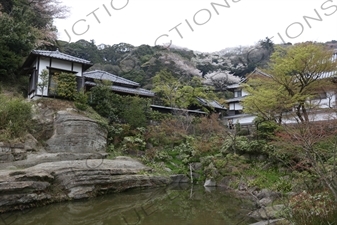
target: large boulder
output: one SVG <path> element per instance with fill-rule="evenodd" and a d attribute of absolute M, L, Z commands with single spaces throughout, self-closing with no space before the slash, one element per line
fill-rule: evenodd
<path fill-rule="evenodd" d="M 54 153 L 59 152 L 84 153 L 104 152 L 106 147 L 107 139 L 107 130 L 102 127 L 98 122 L 91 119 L 87 117 L 67 111 L 58 111 L 55 118 L 54 125 L 54 133 L 51 138 L 46 141 L 46 151 Z"/>
<path fill-rule="evenodd" d="M 164 177 L 148 175 L 150 169 L 138 161 L 127 157 L 118 157 L 114 160 L 102 159 L 95 159 L 68 161 L 64 161 L 43 163 L 21 170 L 0 170 L 0 213 L 13 210 L 33 207 L 66 200 L 87 198 L 98 195 L 110 192 L 118 192 L 132 188 L 139 188 L 165 186 L 171 183 L 170 177 Z"/>

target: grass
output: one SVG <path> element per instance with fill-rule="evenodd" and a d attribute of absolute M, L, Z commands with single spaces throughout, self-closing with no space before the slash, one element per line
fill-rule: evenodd
<path fill-rule="evenodd" d="M 261 189 L 265 189 L 264 188 L 268 189 L 285 193 L 291 191 L 292 189 L 291 181 L 288 175 L 286 174 L 278 172 L 276 169 L 264 169 L 261 167 L 254 167 L 244 172 L 247 180 L 248 180 L 248 185 L 252 187 L 257 187 Z"/>

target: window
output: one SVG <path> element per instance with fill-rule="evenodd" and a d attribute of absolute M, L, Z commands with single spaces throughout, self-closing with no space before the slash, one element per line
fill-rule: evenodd
<path fill-rule="evenodd" d="M 234 93 L 234 97 L 242 97 L 242 90 L 236 90 Z"/>

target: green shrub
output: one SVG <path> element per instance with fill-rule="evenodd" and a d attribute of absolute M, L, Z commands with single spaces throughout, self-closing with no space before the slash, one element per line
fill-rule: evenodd
<path fill-rule="evenodd" d="M 280 128 L 280 127 L 276 122 L 272 121 L 264 121 L 260 118 L 258 118 L 254 121 L 257 128 L 257 132 L 258 138 L 265 139 L 269 140 L 274 138 L 275 136 L 275 132 L 277 132 Z"/>
<path fill-rule="evenodd" d="M 1 100 L 0 109 L 0 139 L 3 140 L 20 137 L 22 135 L 28 130 L 30 126 L 31 116 L 31 103 L 27 102 L 22 98 L 9 98 L 3 95 L 0 95 L 0 102 Z"/>
<path fill-rule="evenodd" d="M 76 76 L 72 74 L 68 73 L 63 73 L 62 71 L 57 77 L 56 83 L 57 81 L 56 90 L 57 96 L 65 99 L 74 100 L 75 94 L 77 91 L 77 87 Z"/>
<path fill-rule="evenodd" d="M 77 109 L 84 111 L 88 108 L 88 95 L 84 93 L 84 92 L 82 89 L 81 91 L 76 93 L 74 96 L 74 104 Z"/>
<path fill-rule="evenodd" d="M 95 111 L 100 115 L 106 118 L 111 122 L 119 120 L 117 116 L 119 112 L 120 111 L 118 107 L 120 106 L 121 100 L 121 96 L 118 95 L 111 92 L 109 85 L 97 85 L 90 90 L 89 97 L 89 105 L 92 106 Z"/>
<path fill-rule="evenodd" d="M 147 125 L 147 114 L 150 110 L 148 102 L 148 100 L 135 96 L 126 96 L 121 99 L 120 106 L 122 112 L 118 115 L 120 119 L 124 122 L 129 124 L 132 128 L 143 127 Z"/>
<path fill-rule="evenodd" d="M 316 193 L 309 193 L 305 191 L 297 195 L 290 199 L 289 203 L 290 209 L 290 217 L 296 224 L 311 225 L 335 224 L 337 216 L 337 211 L 336 204 L 333 200 L 333 197 L 329 193 L 325 191 Z"/>

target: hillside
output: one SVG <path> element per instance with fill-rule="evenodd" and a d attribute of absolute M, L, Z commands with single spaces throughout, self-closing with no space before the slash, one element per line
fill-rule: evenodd
<path fill-rule="evenodd" d="M 137 82 L 150 89 L 151 85 L 151 79 L 155 74 L 164 69 L 168 69 L 177 77 L 182 77 L 189 78 L 193 76 L 200 76 L 206 78 L 210 75 L 220 71 L 228 73 L 238 77 L 242 77 L 253 70 L 257 66 L 261 67 L 265 66 L 273 49 L 273 43 L 267 39 L 262 41 L 256 46 L 234 48 L 212 53 L 207 53 L 195 52 L 191 50 L 174 46 L 170 46 L 170 48 L 166 48 L 159 46 L 142 45 L 137 47 L 126 43 L 115 44 L 111 46 L 103 44 L 96 45 L 94 41 L 89 42 L 84 40 L 80 40 L 74 43 L 58 42 L 60 51 L 71 55 L 89 60 L 95 64 L 89 70 L 103 70 Z"/>

